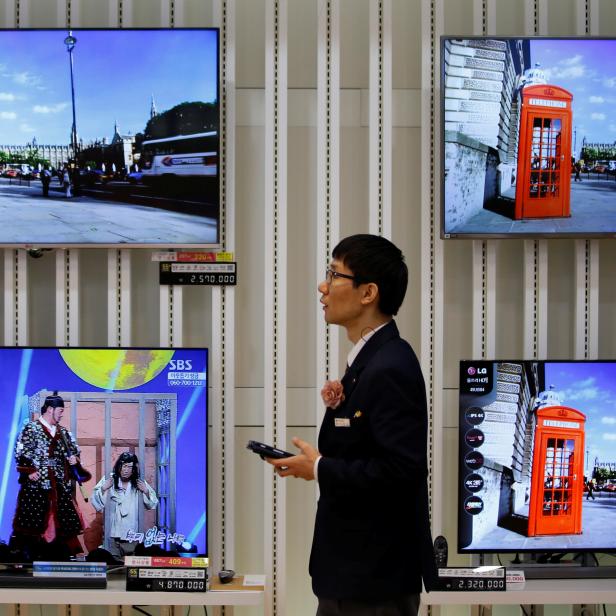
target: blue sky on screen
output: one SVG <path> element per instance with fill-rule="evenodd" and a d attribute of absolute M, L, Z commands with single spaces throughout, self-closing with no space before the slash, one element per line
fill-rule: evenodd
<path fill-rule="evenodd" d="M 577 409 L 586 415 L 585 449 L 588 454 L 588 463 L 592 467 L 596 456 L 600 462 L 616 462 L 616 362 L 582 363 L 553 363 L 547 362 L 545 366 L 546 385 L 554 385 L 556 390 L 561 394 L 562 404 Z M 585 467 L 587 461 L 585 456 Z"/>
<path fill-rule="evenodd" d="M 611 143 L 616 142 L 616 118 L 612 112 L 616 101 L 616 72 L 614 61 L 616 54 L 616 40 L 597 40 L 587 39 L 567 40 L 548 39 L 530 41 L 532 63 L 539 62 L 546 75 L 548 83 L 562 87 L 573 93 L 573 127 L 576 131 L 576 158 L 579 154 L 583 138 L 588 142 Z"/>
<path fill-rule="evenodd" d="M 153 95 L 159 113 L 185 101 L 214 102 L 217 95 L 217 32 L 212 30 L 92 30 L 74 32 L 77 42 L 74 51 L 74 69 L 78 136 L 86 142 L 105 137 L 111 139 L 116 120 L 121 134 L 142 132 L 150 114 L 150 100 Z M 6 145 L 30 143 L 35 136 L 38 143 L 66 145 L 70 142 L 72 119 L 69 60 L 64 40 L 68 31 L 40 31 L 0 31 L 0 143 Z"/>

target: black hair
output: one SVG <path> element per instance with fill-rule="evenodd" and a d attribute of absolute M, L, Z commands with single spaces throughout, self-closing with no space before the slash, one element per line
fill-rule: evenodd
<path fill-rule="evenodd" d="M 59 407 L 64 408 L 64 401 L 62 397 L 58 395 L 57 389 L 52 395 L 48 395 L 45 399 L 43 404 L 41 408 L 41 414 L 44 414 L 48 407 L 54 408 L 54 409 Z"/>
<path fill-rule="evenodd" d="M 133 469 L 129 480 L 134 488 L 137 488 L 137 480 L 140 478 L 139 463 L 137 456 L 133 453 L 126 451 L 119 456 L 114 465 L 113 472 L 114 489 L 118 489 L 122 465 L 126 463 L 133 463 Z"/>
<path fill-rule="evenodd" d="M 378 286 L 379 296 L 378 308 L 384 314 L 390 316 L 396 315 L 401 305 L 405 295 L 408 283 L 408 269 L 401 251 L 391 241 L 379 236 L 368 234 L 358 234 L 342 239 L 332 251 L 332 257 L 341 261 L 352 273 L 354 277 L 354 286 L 365 283 L 374 283 Z"/>

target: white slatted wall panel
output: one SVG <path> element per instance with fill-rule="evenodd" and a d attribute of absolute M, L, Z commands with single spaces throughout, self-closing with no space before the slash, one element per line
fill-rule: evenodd
<path fill-rule="evenodd" d="M 56 284 L 55 295 L 56 303 L 55 307 L 56 325 L 56 346 L 79 346 L 79 340 L 79 257 L 79 249 L 71 249 L 69 250 L 57 250 L 55 254 L 56 276 Z"/>
<path fill-rule="evenodd" d="M 210 371 L 212 387 L 210 398 L 210 419 L 213 428 L 211 461 L 212 465 L 210 498 L 213 526 L 211 535 L 212 541 L 213 571 L 223 567 L 235 569 L 235 455 L 234 436 L 235 414 L 235 287 L 215 287 L 212 291 L 211 321 L 212 325 L 212 340 L 210 362 Z M 221 135 L 224 148 L 221 152 L 221 194 L 224 211 L 221 222 L 221 238 L 224 251 L 235 252 L 235 85 L 235 0 L 218 0 L 214 6 L 214 22 L 221 30 Z"/>
<path fill-rule="evenodd" d="M 119 0 L 119 9 L 118 24 L 120 27 L 129 28 L 134 26 L 134 16 L 133 0 Z"/>
<path fill-rule="evenodd" d="M 421 350 L 419 356 L 426 383 L 429 415 L 429 446 L 432 530 L 435 537 L 443 532 L 444 475 L 443 406 L 443 306 L 444 294 L 443 245 L 440 239 L 440 209 L 434 206 L 440 201 L 440 185 L 439 180 L 441 169 L 439 142 L 440 118 L 439 97 L 441 88 L 439 66 L 440 59 L 439 38 L 443 31 L 444 16 L 442 3 L 435 0 L 422 0 L 422 32 L 431 34 L 422 38 L 421 152 L 425 153 L 421 158 L 421 297 Z"/>
<path fill-rule="evenodd" d="M 68 20 L 69 12 L 72 6 L 71 3 L 64 0 L 55 0 L 56 10 L 56 27 L 63 27 L 70 24 Z"/>
<path fill-rule="evenodd" d="M 108 0 L 109 21 L 108 26 L 111 27 L 120 27 L 120 4 L 121 0 Z"/>
<path fill-rule="evenodd" d="M 174 27 L 179 24 L 172 22 L 172 16 L 175 22 L 175 11 L 174 13 L 175 5 L 175 0 L 168 2 L 160 2 L 160 27 Z"/>
<path fill-rule="evenodd" d="M 1 8 L 3 15 L 4 23 L 6 27 L 16 27 L 16 0 L 4 0 Z"/>
<path fill-rule="evenodd" d="M 110 347 L 130 346 L 131 342 L 131 251 L 127 249 L 108 249 L 107 253 L 108 259 L 108 305 L 107 342 Z"/>
<path fill-rule="evenodd" d="M 392 175 L 392 33 L 391 13 L 392 9 L 391 0 L 376 0 L 370 3 L 370 67 L 369 114 L 369 232 L 391 239 Z"/>
<path fill-rule="evenodd" d="M 177 27 L 189 27 L 190 25 L 185 18 L 185 12 L 186 0 L 175 0 L 173 6 L 173 13 L 174 25 Z M 219 3 L 215 1 L 215 11 Z M 220 22 L 214 22 L 218 25 L 220 25 Z"/>
<path fill-rule="evenodd" d="M 317 168 L 316 257 L 316 277 L 314 288 L 322 281 L 331 257 L 331 252 L 339 240 L 340 194 L 340 44 L 340 3 L 336 0 L 319 0 L 318 12 L 317 79 L 317 149 L 316 164 Z M 337 377 L 340 348 L 340 333 L 337 327 L 328 328 L 323 318 L 322 305 L 316 301 L 316 382 L 314 403 L 317 432 L 323 418 L 324 410 L 320 395 L 320 384 Z"/>
<path fill-rule="evenodd" d="M 11 346 L 28 344 L 28 258 L 25 250 L 4 249 L 4 345 Z"/>
<path fill-rule="evenodd" d="M 58 25 L 61 26 L 67 25 L 73 27 L 78 27 L 82 26 L 82 6 L 80 1 L 76 0 L 66 0 L 62 18 L 62 21 L 59 21 Z"/>
<path fill-rule="evenodd" d="M 287 248 L 286 208 L 287 160 L 287 0 L 266 0 L 265 73 L 265 179 L 264 262 L 263 266 L 265 289 L 264 334 L 264 440 L 280 448 L 286 448 L 286 301 L 285 290 L 287 282 L 286 254 Z M 273 616 L 285 613 L 286 556 L 284 548 L 286 535 L 286 482 L 273 473 L 271 467 L 264 465 L 265 491 L 264 568 L 270 582 L 266 598 L 266 614 Z"/>
<path fill-rule="evenodd" d="M 18 19 L 16 25 L 18 27 L 27 27 L 30 22 L 31 14 L 31 10 L 32 0 L 16 0 L 17 14 Z"/>

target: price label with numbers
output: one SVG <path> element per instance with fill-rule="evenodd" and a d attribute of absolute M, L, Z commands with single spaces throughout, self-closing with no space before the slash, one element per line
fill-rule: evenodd
<path fill-rule="evenodd" d="M 194 285 L 198 286 L 217 285 L 237 285 L 237 262 L 231 262 L 183 263 L 176 262 L 159 262 L 159 281 L 161 285 Z"/>
<path fill-rule="evenodd" d="M 440 590 L 453 591 L 505 591 L 507 587 L 506 580 L 506 571 L 504 567 L 459 567 L 455 568 L 439 568 L 438 573 Z"/>

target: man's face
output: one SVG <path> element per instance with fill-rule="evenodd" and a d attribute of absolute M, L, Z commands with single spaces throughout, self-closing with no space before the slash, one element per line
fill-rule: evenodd
<path fill-rule="evenodd" d="M 120 471 L 121 478 L 125 480 L 129 479 L 131 477 L 133 470 L 133 462 L 127 462 L 122 464 Z"/>
<path fill-rule="evenodd" d="M 55 425 L 60 423 L 63 416 L 64 411 L 63 407 L 48 407 L 43 415 L 43 416 L 50 425 Z"/>
<path fill-rule="evenodd" d="M 324 316 L 326 323 L 340 325 L 346 327 L 352 324 L 362 313 L 361 294 L 362 296 L 361 286 L 355 287 L 354 281 L 348 278 L 336 277 L 334 273 L 329 282 L 326 278 L 318 286 L 318 290 L 321 294 L 320 301 L 323 305 Z M 338 259 L 333 259 L 330 264 L 330 269 L 336 273 L 352 276 L 353 272 Z"/>

